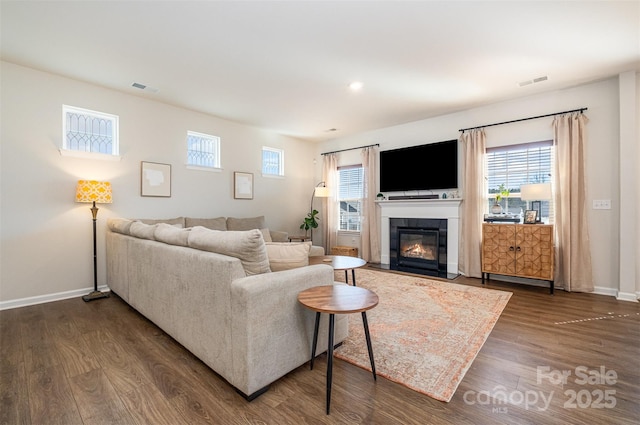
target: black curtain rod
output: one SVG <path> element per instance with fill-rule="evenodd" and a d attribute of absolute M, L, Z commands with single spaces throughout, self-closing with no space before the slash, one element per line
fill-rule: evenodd
<path fill-rule="evenodd" d="M 358 147 L 350 148 L 334 151 L 329 152 L 321 153 L 321 155 L 326 155 L 336 153 L 353 150 L 376 146 L 381 146 L 378 144 L 371 144 L 373 145 L 362 146 Z"/>
<path fill-rule="evenodd" d="M 589 108 L 583 108 L 566 111 L 549 114 L 531 117 L 502 122 L 479 126 L 472 127 L 458 130 L 462 132 L 469 130 L 488 127 L 506 124 L 535 119 L 553 116 L 565 114 L 568 113 L 577 112 L 581 113 Z"/>

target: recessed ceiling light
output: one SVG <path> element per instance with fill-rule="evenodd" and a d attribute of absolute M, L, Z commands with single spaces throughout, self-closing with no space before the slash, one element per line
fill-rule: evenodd
<path fill-rule="evenodd" d="M 349 86 L 350 90 L 354 91 L 358 91 L 362 89 L 363 85 L 363 83 L 359 81 L 355 81 L 349 84 Z"/>

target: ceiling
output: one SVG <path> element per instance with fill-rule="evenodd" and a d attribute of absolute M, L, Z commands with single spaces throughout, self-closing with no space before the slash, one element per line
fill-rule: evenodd
<path fill-rule="evenodd" d="M 3 60 L 65 76 L 312 141 L 320 141 L 427 118 L 490 103 L 573 86 L 640 69 L 640 1 L 467 1 L 256 1 L 1 1 L 1 56 Z M 355 80 L 363 82 L 362 90 L 351 92 L 347 86 Z M 546 76 L 547 80 L 520 87 L 519 83 Z M 153 89 L 141 90 L 130 86 L 136 81 Z"/>

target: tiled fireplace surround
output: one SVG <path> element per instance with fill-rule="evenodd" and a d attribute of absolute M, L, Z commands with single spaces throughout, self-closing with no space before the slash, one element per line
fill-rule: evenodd
<path fill-rule="evenodd" d="M 447 273 L 458 274 L 458 260 L 459 226 L 460 218 L 459 210 L 461 199 L 427 199 L 421 200 L 412 199 L 408 200 L 396 200 L 378 201 L 377 204 L 381 211 L 381 263 L 387 265 L 390 263 L 390 249 L 389 234 L 390 230 L 389 221 L 390 218 L 424 218 L 447 219 Z"/>

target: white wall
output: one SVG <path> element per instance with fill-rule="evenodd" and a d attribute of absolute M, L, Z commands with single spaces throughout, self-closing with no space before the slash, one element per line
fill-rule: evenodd
<path fill-rule="evenodd" d="M 376 143 L 380 144 L 380 150 L 384 150 L 457 138 L 460 134 L 459 129 L 535 116 L 586 107 L 589 120 L 586 164 L 588 211 L 594 281 L 599 292 L 615 295 L 619 288 L 620 276 L 619 262 L 620 254 L 619 242 L 621 231 L 619 227 L 620 197 L 619 169 L 620 109 L 617 77 L 576 87 L 494 104 L 460 112 L 363 133 L 350 137 L 339 138 L 320 144 L 318 152 L 332 151 Z M 488 147 L 552 139 L 552 118 L 545 118 L 486 128 L 487 142 Z M 595 199 L 611 199 L 612 210 L 592 210 L 590 202 Z"/>
<path fill-rule="evenodd" d="M 68 291 L 73 296 L 93 286 L 91 213 L 88 204 L 74 203 L 75 186 L 78 179 L 110 180 L 113 186 L 114 204 L 101 205 L 98 217 L 98 285 L 105 284 L 105 259 L 104 236 L 106 219 L 113 216 L 147 218 L 241 216 L 246 217 L 264 215 L 270 228 L 296 233 L 306 213 L 313 186 L 314 162 L 315 148 L 308 143 L 203 114 L 8 63 L 2 61 L 1 76 L 1 217 L 0 309 L 26 297 L 25 302 L 46 301 Z M 108 161 L 60 156 L 62 134 L 62 103 L 119 115 L 121 161 Z M 221 136 L 222 172 L 197 171 L 186 168 L 186 130 Z M 172 164 L 172 196 L 168 198 L 140 197 L 140 164 L 141 160 Z M 265 178 L 260 175 L 262 145 L 285 149 L 285 178 Z M 254 173 L 254 200 L 233 200 L 233 171 Z"/>

